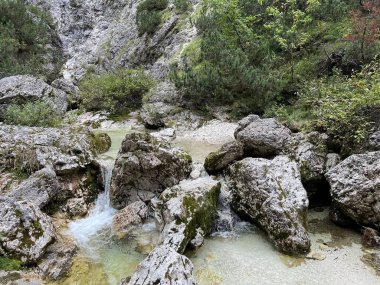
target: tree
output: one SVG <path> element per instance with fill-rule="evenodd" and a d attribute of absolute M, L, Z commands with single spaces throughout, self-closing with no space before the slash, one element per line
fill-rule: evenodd
<path fill-rule="evenodd" d="M 319 0 L 306 0 L 306 5 L 302 5 L 296 0 L 274 0 L 271 5 L 268 5 L 266 9 L 266 18 L 265 28 L 272 32 L 274 39 L 279 45 L 289 56 L 291 67 L 291 80 L 294 81 L 294 52 L 309 40 L 310 35 L 305 28 L 312 22 L 312 13 L 319 5 Z M 259 4 L 263 4 L 264 0 L 258 0 Z"/>
<path fill-rule="evenodd" d="M 355 9 L 350 12 L 353 27 L 352 28 L 352 32 L 347 36 L 348 40 L 359 44 L 360 48 L 360 52 L 362 61 L 365 62 L 365 51 L 367 47 L 374 44 L 379 37 L 380 19 L 380 0 L 368 0 L 362 2 L 362 9 Z"/>

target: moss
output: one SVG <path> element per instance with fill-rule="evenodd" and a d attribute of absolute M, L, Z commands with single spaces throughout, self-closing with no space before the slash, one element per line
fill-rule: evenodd
<path fill-rule="evenodd" d="M 19 270 L 21 267 L 21 261 L 16 259 L 6 258 L 8 257 L 0 257 L 0 270 L 9 270 L 7 271 L 15 270 Z"/>

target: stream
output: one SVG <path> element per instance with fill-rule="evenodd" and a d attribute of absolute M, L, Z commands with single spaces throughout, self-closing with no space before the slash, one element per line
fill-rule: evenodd
<path fill-rule="evenodd" d="M 360 234 L 352 230 L 340 228 L 329 221 L 327 208 L 319 208 L 309 212 L 310 237 L 312 242 L 312 250 L 315 254 L 317 260 L 286 256 L 276 251 L 262 231 L 247 223 L 239 222 L 234 232 L 214 235 L 206 239 L 204 245 L 195 252 L 188 252 L 187 255 L 194 264 L 194 273 L 199 285 L 209 285 L 294 284 L 312 285 L 317 284 L 346 284 L 365 285 L 380 284 L 380 277 L 375 274 L 374 270 L 360 260 L 366 252 L 361 246 L 361 238 Z M 131 275 L 139 264 L 154 246 L 154 223 L 148 223 L 143 226 L 140 234 L 134 238 L 119 240 L 115 239 L 112 230 L 112 218 L 117 211 L 110 206 L 109 197 L 109 189 L 112 170 L 116 156 L 122 141 L 129 129 L 105 130 L 111 138 L 112 144 L 111 149 L 100 157 L 100 161 L 105 173 L 104 178 L 105 191 L 99 195 L 95 206 L 87 217 L 69 223 L 68 231 L 76 240 L 80 249 L 67 278 L 51 284 L 76 285 L 116 285 L 120 279 Z M 205 156 L 220 146 L 185 140 L 177 139 L 174 143 L 188 151 L 195 161 L 203 161 Z"/>

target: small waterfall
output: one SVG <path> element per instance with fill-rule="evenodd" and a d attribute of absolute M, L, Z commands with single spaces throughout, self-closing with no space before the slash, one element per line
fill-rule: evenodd
<path fill-rule="evenodd" d="M 94 209 L 92 209 L 87 217 L 73 222 L 69 224 L 69 230 L 78 243 L 81 248 L 84 249 L 89 256 L 96 258 L 98 249 L 110 241 L 112 226 L 112 221 L 115 214 L 116 210 L 112 208 L 110 204 L 109 193 L 112 171 L 114 164 L 114 159 L 106 159 L 100 161 L 102 168 L 105 189 L 103 193 L 100 193 L 97 199 L 96 204 Z"/>

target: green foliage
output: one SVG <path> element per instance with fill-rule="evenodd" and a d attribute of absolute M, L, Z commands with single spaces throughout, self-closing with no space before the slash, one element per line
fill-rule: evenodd
<path fill-rule="evenodd" d="M 131 110 L 141 107 L 143 97 L 154 85 L 154 81 L 141 70 L 132 70 L 120 69 L 113 72 L 106 73 L 99 76 L 94 74 L 88 75 L 85 79 L 80 82 L 81 95 L 83 99 L 83 106 L 88 110 L 93 111 L 106 110 L 115 115 L 121 115 Z"/>
<path fill-rule="evenodd" d="M 43 12 L 35 7 L 26 5 L 23 0 L 0 0 L 0 75 L 26 74 L 47 75 L 44 69 L 44 61 L 43 59 L 46 54 L 46 44 L 49 40 L 50 34 L 51 19 Z"/>
<path fill-rule="evenodd" d="M 142 35 L 145 33 L 149 34 L 153 34 L 157 30 L 161 23 L 162 19 L 162 15 L 161 11 L 167 8 L 168 2 L 167 0 L 145 0 L 140 3 L 137 9 L 136 23 L 137 23 L 139 34 Z"/>
<path fill-rule="evenodd" d="M 250 27 L 253 18 L 242 14 L 238 0 L 229 1 L 225 0 L 208 0 L 203 3 L 202 10 L 196 24 L 201 37 L 195 43 L 188 46 L 183 53 L 182 61 L 179 66 L 173 66 L 171 77 L 177 87 L 183 91 L 184 98 L 192 103 L 197 109 L 206 110 L 217 105 L 231 105 L 231 111 L 238 115 L 254 112 L 259 113 L 263 111 L 265 105 L 272 97 L 278 85 L 268 71 L 269 56 L 265 51 L 265 41 L 256 35 Z M 199 56 L 194 56 L 194 50 L 199 51 Z"/>
<path fill-rule="evenodd" d="M 174 0 L 174 3 L 175 7 L 180 13 L 184 13 L 188 11 L 191 6 L 191 4 L 189 0 Z"/>
<path fill-rule="evenodd" d="M 299 99 L 294 106 L 277 106 L 268 111 L 268 115 L 275 114 L 282 120 L 288 122 L 295 118 L 299 122 L 303 120 L 308 123 L 302 126 L 307 128 L 325 132 L 335 139 L 342 145 L 344 154 L 349 154 L 354 147 L 363 143 L 372 129 L 374 123 L 372 119 L 373 112 L 377 112 L 380 107 L 380 64 L 374 63 L 364 68 L 362 72 L 355 75 L 349 78 L 337 73 L 330 77 L 313 80 L 308 82 L 301 90 L 299 95 Z"/>
<path fill-rule="evenodd" d="M 19 270 L 21 267 L 21 263 L 19 260 L 7 258 L 8 257 L 0 257 L 0 270 L 5 270 L 9 271 L 14 270 Z"/>
<path fill-rule="evenodd" d="M 37 101 L 33 102 L 29 102 L 23 105 L 13 104 L 8 107 L 5 113 L 5 117 L 4 121 L 8 124 L 21 125 L 27 126 L 50 127 L 55 127 L 59 125 L 62 119 L 62 117 L 54 108 L 52 104 L 48 102 L 42 101 Z"/>

